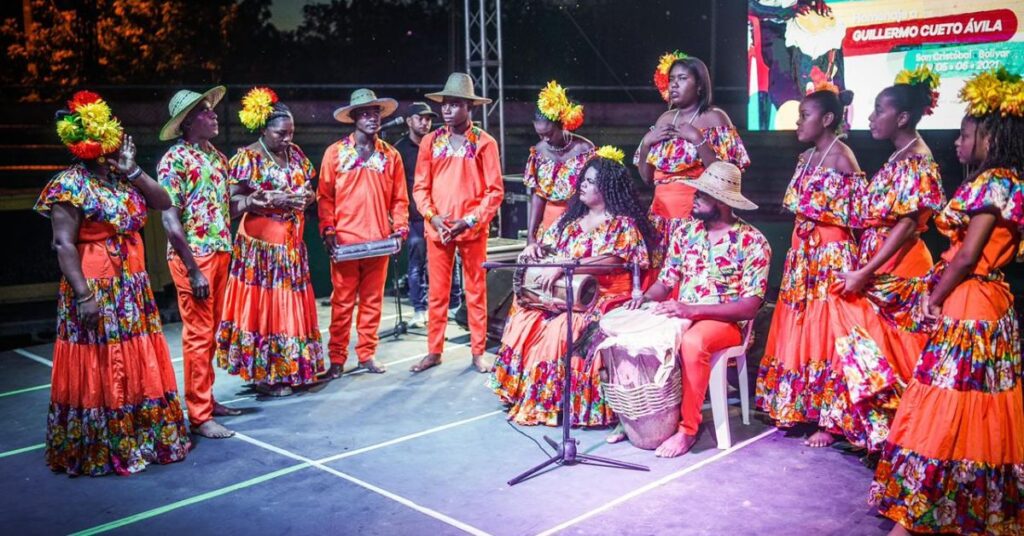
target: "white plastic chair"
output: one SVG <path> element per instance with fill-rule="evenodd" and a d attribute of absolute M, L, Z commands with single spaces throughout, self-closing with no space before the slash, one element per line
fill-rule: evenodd
<path fill-rule="evenodd" d="M 727 348 L 714 353 L 710 356 L 711 371 L 708 389 L 709 393 L 718 449 L 728 449 L 732 445 L 729 421 L 727 390 L 728 391 L 727 366 L 730 359 L 736 360 L 742 421 L 744 425 L 750 425 L 750 402 L 747 369 L 747 358 L 746 354 L 753 331 L 754 319 L 746 323 L 743 334 L 743 340 L 740 345 Z"/>

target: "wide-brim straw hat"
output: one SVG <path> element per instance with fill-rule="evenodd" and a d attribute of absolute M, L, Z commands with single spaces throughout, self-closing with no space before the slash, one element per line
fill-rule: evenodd
<path fill-rule="evenodd" d="M 201 102 L 206 101 L 211 108 L 215 107 L 226 94 L 226 86 L 217 86 L 203 93 L 199 93 L 189 90 L 180 90 L 170 100 L 168 106 L 170 118 L 160 130 L 159 137 L 160 141 L 169 141 L 181 136 L 180 125 L 191 110 Z"/>
<path fill-rule="evenodd" d="M 703 173 L 697 178 L 686 182 L 686 184 L 704 193 L 733 208 L 743 210 L 755 210 L 759 207 L 741 194 L 741 184 L 742 174 L 738 167 L 728 162 L 720 161 L 715 161 L 705 169 Z"/>
<path fill-rule="evenodd" d="M 426 94 L 425 97 L 435 102 L 443 102 L 444 97 L 465 99 L 471 102 L 474 106 L 492 103 L 491 99 L 476 95 L 472 78 L 469 74 L 456 72 L 450 75 L 444 87 L 440 92 L 430 93 Z"/>
<path fill-rule="evenodd" d="M 364 88 L 355 90 L 351 95 L 349 105 L 339 108 L 333 112 L 334 118 L 338 121 L 344 123 L 354 123 L 355 121 L 351 116 L 351 112 L 360 108 L 373 107 L 379 107 L 381 118 L 389 116 L 397 110 L 398 104 L 396 100 L 389 98 L 378 98 L 372 90 Z"/>

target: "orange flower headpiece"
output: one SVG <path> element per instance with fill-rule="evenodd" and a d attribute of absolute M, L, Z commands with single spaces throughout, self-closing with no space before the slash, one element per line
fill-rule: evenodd
<path fill-rule="evenodd" d="M 669 79 L 669 72 L 672 66 L 676 61 L 688 58 L 689 55 L 677 50 L 672 52 L 666 53 L 660 57 L 657 67 L 654 73 L 653 80 L 656 87 L 664 100 L 668 103 L 669 97 L 668 93 Z"/>
<path fill-rule="evenodd" d="M 540 92 L 537 103 L 538 108 L 542 115 L 550 121 L 560 123 L 565 130 L 574 131 L 582 125 L 584 119 L 583 106 L 569 100 L 565 89 L 553 80 L 548 82 L 547 86 Z"/>
<path fill-rule="evenodd" d="M 77 157 L 84 160 L 92 160 L 114 152 L 121 146 L 123 135 L 123 128 L 113 115 L 109 106 L 98 94 L 88 91 L 79 91 L 67 102 L 70 112 L 59 119 L 56 124 L 56 131 L 63 144 Z"/>
<path fill-rule="evenodd" d="M 266 124 L 267 120 L 273 112 L 273 105 L 279 101 L 277 94 L 271 89 L 264 87 L 255 87 L 248 92 L 242 99 L 242 107 L 239 113 L 239 118 L 242 125 L 252 132 L 262 129 Z"/>
<path fill-rule="evenodd" d="M 967 104 L 967 113 L 974 117 L 981 117 L 993 113 L 998 113 L 1003 116 L 1024 117 L 1024 81 L 1020 75 L 1009 71 L 1004 67 L 978 73 L 965 83 L 959 94 L 960 99 Z"/>
<path fill-rule="evenodd" d="M 940 79 L 939 75 L 927 65 L 923 64 L 913 70 L 905 69 L 901 70 L 897 75 L 894 82 L 896 84 L 906 84 L 910 85 L 923 84 L 927 84 L 930 91 L 931 103 L 924 109 L 924 115 L 931 115 L 934 111 L 938 101 L 939 94 L 937 90 Z"/>

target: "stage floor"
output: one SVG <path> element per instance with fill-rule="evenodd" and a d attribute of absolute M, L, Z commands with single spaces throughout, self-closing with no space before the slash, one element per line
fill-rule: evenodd
<path fill-rule="evenodd" d="M 183 463 L 151 467 L 132 477 L 73 478 L 49 472 L 43 458 L 52 344 L 0 352 L 0 420 L 7 428 L 0 438 L 0 490 L 6 498 L 0 506 L 0 521 L 18 534 L 94 534 L 111 531 L 129 534 L 432 534 L 786 534 L 799 533 L 861 535 L 885 534 L 891 526 L 864 502 L 872 474 L 858 458 L 837 448 L 811 449 L 754 418 L 749 426 L 742 426 L 735 406 L 732 411 L 733 448 L 716 450 L 713 434 L 705 429 L 692 453 L 676 459 L 661 459 L 627 444 L 605 445 L 606 430 L 574 431 L 582 452 L 648 465 L 650 473 L 591 466 L 557 467 L 511 488 L 505 481 L 548 458 L 530 438 L 559 437 L 559 429 L 510 426 L 483 376 L 471 370 L 467 333 L 449 322 L 444 365 L 417 376 L 406 371 L 425 351 L 425 332 L 417 329 L 398 340 L 382 339 L 378 359 L 390 367 L 385 375 L 351 373 L 319 390 L 281 399 L 258 400 L 238 379 L 219 371 L 214 391 L 219 401 L 247 410 L 245 415 L 221 421 L 239 433 L 226 440 L 195 439 L 192 451 Z M 180 323 L 164 326 L 181 386 Z M 394 305 L 387 299 L 382 329 L 394 323 Z M 321 306 L 320 325 L 327 326 L 329 310 Z"/>

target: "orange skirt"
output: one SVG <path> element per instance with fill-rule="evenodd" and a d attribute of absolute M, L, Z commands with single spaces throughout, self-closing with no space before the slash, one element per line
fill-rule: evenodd
<path fill-rule="evenodd" d="M 58 308 L 57 340 L 54 347 L 51 394 L 46 437 L 46 460 L 51 469 L 74 475 L 132 474 L 143 470 L 150 463 L 169 463 L 183 460 L 191 447 L 188 430 L 177 389 L 175 376 L 147 273 L 139 268 L 145 265 L 141 238 L 132 234 L 80 245 L 83 272 L 100 308 L 99 328 L 87 329 L 79 321 L 77 304 L 72 288 L 65 279 L 61 281 Z"/>
<path fill-rule="evenodd" d="M 802 422 L 819 423 L 823 415 L 835 413 L 836 397 L 842 393 L 841 372 L 834 368 L 837 314 L 837 300 L 831 298 L 830 289 L 839 281 L 838 274 L 853 269 L 857 256 L 856 244 L 848 229 L 798 218 L 786 258 L 781 286 L 756 383 L 756 405 L 764 411 L 780 426 L 790 426 Z"/>
<path fill-rule="evenodd" d="M 243 220 L 233 246 L 232 260 L 225 298 L 223 319 L 218 330 L 216 357 L 219 366 L 249 382 L 271 385 L 281 383 L 299 385 L 315 382 L 317 376 L 327 370 L 317 319 L 315 298 L 309 275 L 307 251 L 299 233 L 301 226 L 292 222 L 247 215 Z"/>
<path fill-rule="evenodd" d="M 507 417 L 521 425 L 558 425 L 560 415 L 564 374 L 563 357 L 566 346 L 567 316 L 564 312 L 557 314 L 530 308 L 521 308 L 516 305 L 508 316 L 490 385 L 503 403 L 511 405 Z M 598 277 L 601 297 L 591 310 L 573 315 L 573 331 L 576 351 L 571 360 L 572 374 L 571 381 L 570 418 L 573 426 L 593 427 L 606 426 L 615 422 L 614 414 L 601 394 L 599 373 L 600 359 L 586 360 L 582 349 L 588 346 L 586 342 L 605 312 L 627 300 L 632 287 L 629 274 L 616 274 Z"/>
<path fill-rule="evenodd" d="M 1005 283 L 972 277 L 959 285 L 945 302 L 938 326 L 930 338 L 900 403 L 871 488 L 871 496 L 882 514 L 912 531 L 972 534 L 1021 534 L 1024 530 L 1024 401 L 1022 397 L 1020 339 L 1010 293 Z"/>
<path fill-rule="evenodd" d="M 681 221 L 690 217 L 692 212 L 695 189 L 686 183 L 687 176 L 674 182 L 655 184 L 653 198 L 649 214 L 652 226 L 659 236 L 660 240 L 658 250 L 650 253 L 650 267 L 644 274 L 642 286 L 645 291 L 657 281 L 672 234 Z M 663 173 L 656 170 L 655 175 L 656 182 Z"/>

